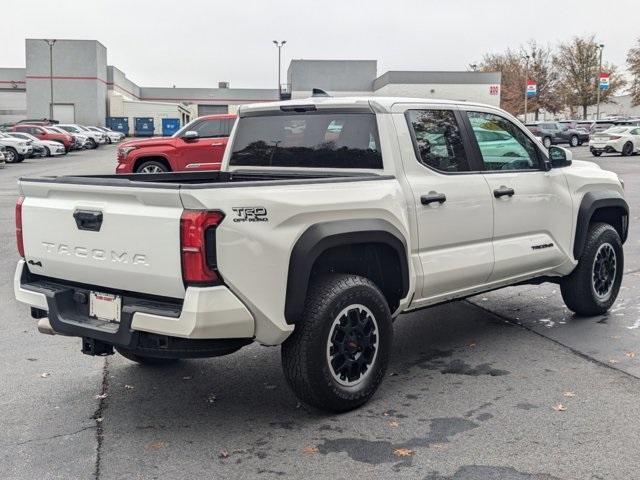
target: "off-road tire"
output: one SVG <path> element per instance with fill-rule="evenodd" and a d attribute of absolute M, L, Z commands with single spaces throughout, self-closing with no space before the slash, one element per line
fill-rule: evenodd
<path fill-rule="evenodd" d="M 603 314 L 612 306 L 617 297 L 622 279 L 624 264 L 622 244 L 619 234 L 611 225 L 603 223 L 595 223 L 590 226 L 584 248 L 577 266 L 571 274 L 561 280 L 560 285 L 563 299 L 567 307 L 578 315 L 585 316 L 594 316 Z M 596 296 L 594 284 L 594 261 L 600 247 L 605 244 L 610 244 L 615 252 L 616 268 L 610 295 L 605 299 L 600 299 Z"/>
<path fill-rule="evenodd" d="M 131 361 L 143 365 L 160 367 L 158 366 L 165 366 L 172 365 L 180 361 L 180 359 L 171 358 L 167 358 L 151 357 L 138 354 L 126 349 L 119 347 L 115 347 L 115 350 L 121 355 Z"/>
<path fill-rule="evenodd" d="M 371 281 L 363 277 L 347 274 L 334 274 L 321 277 L 310 286 L 306 300 L 302 317 L 296 322 L 294 332 L 282 345 L 281 353 L 284 373 L 290 386 L 300 400 L 317 408 L 334 412 L 345 412 L 356 408 L 367 402 L 374 394 L 384 377 L 388 363 L 392 342 L 393 328 L 388 303 L 379 288 Z M 357 305 L 363 306 L 370 311 L 377 326 L 377 351 L 360 382 L 354 385 L 342 385 L 336 378 L 329 359 L 330 335 L 336 327 L 336 322 L 342 312 Z"/>

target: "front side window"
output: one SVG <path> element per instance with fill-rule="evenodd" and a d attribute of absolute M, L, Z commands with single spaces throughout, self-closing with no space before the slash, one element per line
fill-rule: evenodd
<path fill-rule="evenodd" d="M 233 149 L 229 164 L 235 166 L 247 166 L 328 168 L 383 169 L 375 113 L 338 113 L 279 114 L 240 118 L 233 144 Z"/>
<path fill-rule="evenodd" d="M 467 112 L 468 117 L 482 157 L 485 171 L 514 170 L 524 170 L 539 169 L 540 163 L 538 151 L 533 141 L 527 136 L 514 124 L 508 120 L 494 114 L 479 112 Z"/>
<path fill-rule="evenodd" d="M 470 166 L 463 145 L 460 129 L 452 110 L 409 110 L 408 115 L 409 123 L 413 133 L 415 141 L 416 153 L 420 162 L 429 167 L 442 172 L 451 173 L 470 171 Z"/>

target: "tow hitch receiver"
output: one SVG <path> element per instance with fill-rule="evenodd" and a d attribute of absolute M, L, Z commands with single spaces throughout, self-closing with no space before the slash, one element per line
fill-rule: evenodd
<path fill-rule="evenodd" d="M 82 353 L 93 356 L 105 356 L 114 354 L 114 350 L 112 345 L 92 338 L 83 337 L 82 342 Z"/>

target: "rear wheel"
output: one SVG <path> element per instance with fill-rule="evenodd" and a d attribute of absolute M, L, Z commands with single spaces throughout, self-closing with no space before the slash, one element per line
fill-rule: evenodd
<path fill-rule="evenodd" d="M 543 139 L 543 143 L 544 147 L 548 149 L 552 145 L 552 141 L 550 137 L 544 137 Z"/>
<path fill-rule="evenodd" d="M 47 146 L 43 147 L 45 148 L 45 155 L 46 157 L 50 157 L 52 156 L 49 147 L 45 147 Z"/>
<path fill-rule="evenodd" d="M 603 223 L 597 223 L 590 226 L 584 249 L 579 261 L 578 265 L 570 275 L 562 279 L 560 284 L 562 296 L 568 308 L 580 315 L 587 316 L 593 316 L 605 313 L 613 304 L 617 297 L 622 279 L 624 264 L 622 245 L 621 239 L 617 232 L 611 225 Z"/>
<path fill-rule="evenodd" d="M 155 160 L 150 160 L 142 163 L 136 168 L 136 173 L 143 173 L 147 174 L 162 173 L 170 171 L 162 162 Z"/>
<path fill-rule="evenodd" d="M 90 137 L 87 141 L 87 145 L 86 143 L 88 149 L 96 149 L 97 147 L 97 143 L 91 138 Z"/>
<path fill-rule="evenodd" d="M 633 145 L 631 142 L 627 142 L 623 145 L 622 152 L 622 156 L 628 156 L 632 155 L 633 151 Z"/>
<path fill-rule="evenodd" d="M 151 357 L 138 354 L 126 349 L 119 347 L 115 347 L 116 351 L 121 355 L 129 360 L 143 365 L 156 366 L 162 366 L 171 365 L 177 363 L 180 359 L 171 358 L 167 358 Z"/>
<path fill-rule="evenodd" d="M 593 156 L 597 157 L 601 156 L 602 152 L 598 151 L 593 151 L 591 152 Z"/>
<path fill-rule="evenodd" d="M 282 358 L 285 377 L 298 398 L 311 405 L 321 409 L 337 412 L 349 411 L 367 402 L 375 392 L 384 378 L 392 342 L 392 324 L 390 311 L 385 298 L 377 286 L 368 279 L 356 275 L 336 274 L 322 277 L 310 287 L 303 315 L 296 324 L 294 332 L 282 345 Z"/>
<path fill-rule="evenodd" d="M 572 135 L 570 139 L 570 146 L 573 147 L 577 147 L 579 144 L 579 140 L 577 136 L 576 135 Z"/>

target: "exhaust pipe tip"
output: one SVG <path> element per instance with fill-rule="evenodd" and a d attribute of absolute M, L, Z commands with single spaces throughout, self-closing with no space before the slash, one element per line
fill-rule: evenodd
<path fill-rule="evenodd" d="M 40 333 L 50 335 L 56 335 L 56 333 L 51 326 L 49 319 L 45 317 L 46 318 L 42 318 L 38 321 L 37 328 Z"/>

